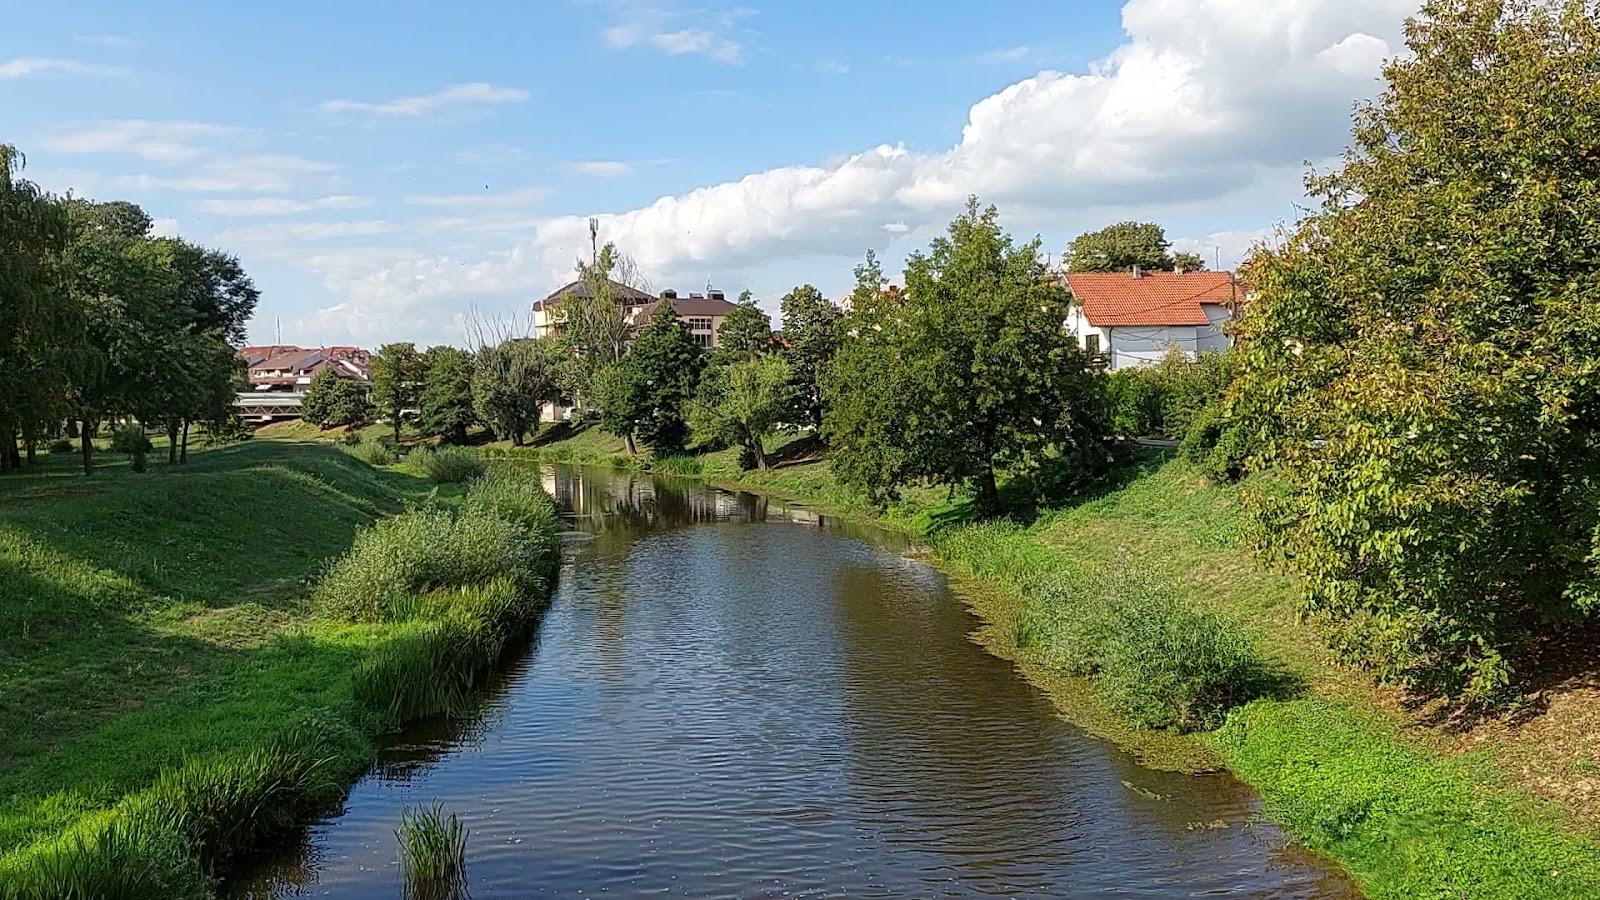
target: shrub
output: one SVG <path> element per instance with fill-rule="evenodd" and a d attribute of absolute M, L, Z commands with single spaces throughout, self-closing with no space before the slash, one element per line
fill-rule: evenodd
<path fill-rule="evenodd" d="M 518 472 L 515 468 L 503 465 L 491 469 L 482 477 L 473 483 L 462 505 L 463 514 L 482 514 L 509 520 L 551 541 L 549 552 L 553 559 L 555 554 L 554 535 L 557 530 L 557 512 L 554 502 L 536 479 Z"/>
<path fill-rule="evenodd" d="M 480 456 L 467 448 L 459 447 L 429 447 L 412 454 L 411 458 L 424 475 L 434 482 L 444 484 L 462 483 L 483 476 L 487 466 Z"/>
<path fill-rule="evenodd" d="M 358 443 L 350 447 L 349 452 L 357 458 L 374 466 L 387 466 L 396 464 L 399 460 L 399 456 L 389 444 L 380 441 L 365 443 Z"/>
<path fill-rule="evenodd" d="M 142 426 L 133 424 L 119 426 L 112 434 L 110 448 L 113 452 L 125 454 L 129 456 L 133 472 L 144 472 L 146 468 L 146 459 L 152 445 Z"/>
<path fill-rule="evenodd" d="M 403 811 L 401 824 L 395 833 L 400 845 L 403 886 L 402 895 L 407 900 L 454 900 L 467 897 L 465 849 L 468 831 L 454 814 L 445 815 L 441 804 L 424 809 Z"/>
<path fill-rule="evenodd" d="M 348 430 L 340 436 L 340 441 L 343 445 L 351 447 L 360 446 L 364 440 L 363 434 L 360 430 Z"/>
<path fill-rule="evenodd" d="M 1109 703 L 1138 723 L 1151 728 L 1208 729 L 1220 725 L 1227 711 L 1259 694 L 1267 684 L 1266 672 L 1255 653 L 1252 640 L 1238 625 L 1180 599 L 1166 583 L 1121 566 L 1101 581 L 1067 578 L 1055 579 L 1029 603 L 1018 631 L 1019 644 L 1037 649 L 1047 664 L 1069 673 L 1093 677 Z"/>
<path fill-rule="evenodd" d="M 1230 380 L 1232 358 L 1228 353 L 1206 352 L 1192 359 L 1174 347 L 1157 364 L 1117 370 L 1108 376 L 1107 385 L 1113 427 L 1116 433 L 1132 437 L 1149 436 L 1182 440 L 1197 416 L 1222 395 Z"/>
<path fill-rule="evenodd" d="M 1250 446 L 1243 428 L 1228 419 L 1223 411 L 1224 401 L 1214 401 L 1201 409 L 1194 417 L 1180 444 L 1180 455 L 1198 467 L 1211 479 L 1218 482 L 1234 482 L 1240 480 L 1247 471 Z"/>
<path fill-rule="evenodd" d="M 76 449 L 73 442 L 66 438 L 57 438 L 50 441 L 48 445 L 48 450 L 51 455 L 72 453 Z"/>
<path fill-rule="evenodd" d="M 662 474 L 669 475 L 687 476 L 691 477 L 701 475 L 703 467 L 701 460 L 693 455 L 683 454 L 661 456 L 652 460 L 650 466 L 651 471 Z M 744 469 L 754 467 L 744 465 L 744 459 L 741 455 L 740 468 Z"/>

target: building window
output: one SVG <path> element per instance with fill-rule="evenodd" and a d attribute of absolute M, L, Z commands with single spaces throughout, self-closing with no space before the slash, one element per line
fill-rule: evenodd
<path fill-rule="evenodd" d="M 691 331 L 710 331 L 712 328 L 712 319 L 709 317 L 690 317 L 686 320 Z"/>
<path fill-rule="evenodd" d="M 705 349 L 711 349 L 712 335 L 707 332 L 694 332 L 692 335 L 697 345 Z"/>
<path fill-rule="evenodd" d="M 1083 335 L 1083 347 L 1087 354 L 1094 355 L 1098 355 L 1100 351 L 1100 335 L 1095 333 L 1092 333 Z"/>

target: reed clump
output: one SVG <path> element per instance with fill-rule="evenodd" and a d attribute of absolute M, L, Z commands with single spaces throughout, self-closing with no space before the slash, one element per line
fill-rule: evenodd
<path fill-rule="evenodd" d="M 441 803 L 429 807 L 403 810 L 400 826 L 395 833 L 400 845 L 402 884 L 402 896 L 408 900 L 459 900 L 468 896 L 465 857 L 468 831 L 455 814 L 446 814 Z"/>

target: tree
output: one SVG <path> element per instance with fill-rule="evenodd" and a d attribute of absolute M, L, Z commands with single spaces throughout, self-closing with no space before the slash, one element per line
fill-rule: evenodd
<path fill-rule="evenodd" d="M 636 381 L 643 402 L 643 415 L 637 419 L 636 433 L 651 449 L 653 455 L 660 456 L 683 452 L 688 438 L 687 405 L 695 394 L 705 363 L 705 355 L 670 304 L 658 304 L 650 323 L 641 330 L 637 340 L 623 361 Z"/>
<path fill-rule="evenodd" d="M 844 313 L 811 284 L 805 284 L 795 288 L 781 298 L 782 330 L 784 345 L 783 354 L 790 367 L 797 419 L 821 430 L 825 407 L 822 387 L 827 369 L 836 353 L 840 337 L 839 323 Z M 873 289 L 881 288 L 881 281 Z"/>
<path fill-rule="evenodd" d="M 1149 272 L 1174 269 L 1174 261 L 1164 229 L 1158 224 L 1127 221 L 1111 225 L 1096 231 L 1084 233 L 1072 241 L 1067 250 L 1067 268 L 1073 272 L 1126 272 L 1136 266 Z"/>
<path fill-rule="evenodd" d="M 331 368 L 323 368 L 314 374 L 302 402 L 302 418 L 324 430 L 335 427 L 359 427 L 371 421 L 373 409 L 367 388 L 353 380 L 341 377 Z"/>
<path fill-rule="evenodd" d="M 741 294 L 735 307 L 723 321 L 717 331 L 718 345 L 718 355 L 748 359 L 768 350 L 772 341 L 772 330 L 770 317 L 756 305 L 751 293 L 748 289 Z"/>
<path fill-rule="evenodd" d="M 593 378 L 601 370 L 620 362 L 634 333 L 616 296 L 616 285 L 621 285 L 647 292 L 648 287 L 635 262 L 610 243 L 597 249 L 589 263 L 577 262 L 577 272 L 586 290 L 566 295 L 551 315 L 562 324 L 562 338 L 576 363 L 568 374 L 578 400 L 591 390 Z M 591 237 L 597 234 L 595 223 L 591 222 Z"/>
<path fill-rule="evenodd" d="M 428 349 L 425 354 L 426 380 L 420 399 L 420 425 L 423 433 L 439 437 L 449 443 L 463 443 L 471 426 L 476 422 L 473 406 L 472 378 L 473 374 L 473 356 L 466 351 L 449 345 L 438 345 Z"/>
<path fill-rule="evenodd" d="M 734 444 L 742 448 L 741 466 L 767 469 L 767 462 L 763 441 L 781 419 L 789 404 L 792 372 L 785 361 L 774 355 L 735 362 L 710 370 L 702 381 L 698 395 L 691 407 L 689 419 L 698 438 L 705 440 Z"/>
<path fill-rule="evenodd" d="M 1171 261 L 1173 270 L 1188 272 L 1199 272 L 1208 269 L 1205 261 L 1199 254 L 1191 252 L 1178 252 L 1172 254 Z"/>
<path fill-rule="evenodd" d="M 390 418 L 396 443 L 400 440 L 403 419 L 406 414 L 418 408 L 425 379 L 424 359 L 411 342 L 398 342 L 383 345 L 371 360 L 372 401 L 381 415 Z"/>
<path fill-rule="evenodd" d="M 1503 696 L 1513 684 L 1522 652 L 1600 607 L 1600 344 L 1594 299 L 1600 295 L 1600 167 L 1600 21 L 1582 0 L 1531 3 L 1490 0 L 1430 0 L 1405 29 L 1410 50 L 1386 66 L 1387 90 L 1356 114 L 1353 143 L 1339 170 L 1307 179 L 1319 207 L 1274 249 L 1259 250 L 1246 269 L 1254 290 L 1240 325 L 1241 371 L 1229 396 L 1233 415 L 1260 448 L 1257 466 L 1270 468 L 1281 491 L 1258 495 L 1253 505 L 1270 555 L 1302 575 L 1307 609 L 1333 625 L 1336 646 L 1403 685 L 1483 704 Z"/>
<path fill-rule="evenodd" d="M 650 400 L 637 369 L 624 361 L 601 370 L 593 380 L 593 401 L 601 413 L 601 428 L 624 439 L 629 455 L 637 455 L 636 439 L 639 425 L 650 412 Z"/>
<path fill-rule="evenodd" d="M 1048 458 L 1075 476 L 1089 477 L 1103 464 L 1104 404 L 1087 356 L 1063 336 L 1070 298 L 1042 261 L 1037 239 L 1019 247 L 999 228 L 997 211 L 970 198 L 965 212 L 951 223 L 948 234 L 907 259 L 905 292 L 892 296 L 872 286 L 882 278 L 874 260 L 860 270 L 848 335 L 828 379 L 831 404 L 824 425 L 839 476 L 879 499 L 893 496 L 900 486 L 914 480 L 971 485 L 983 515 L 1000 512 L 997 472 L 1002 466 L 1018 473 L 1034 471 Z"/>
<path fill-rule="evenodd" d="M 498 438 L 510 440 L 519 447 L 528 432 L 537 428 L 542 407 L 560 397 L 561 369 L 567 359 L 563 348 L 549 339 L 512 338 L 478 350 L 472 378 L 473 405 L 478 418 L 489 426 Z"/>
<path fill-rule="evenodd" d="M 44 426 L 64 416 L 67 358 L 65 349 L 81 341 L 81 317 L 63 288 L 61 262 L 67 246 L 69 225 L 64 208 L 52 197 L 18 175 L 26 161 L 13 147 L 0 143 L 0 298 L 0 406 L 0 472 L 19 464 L 16 441 L 19 431 L 27 444 L 30 456 Z"/>

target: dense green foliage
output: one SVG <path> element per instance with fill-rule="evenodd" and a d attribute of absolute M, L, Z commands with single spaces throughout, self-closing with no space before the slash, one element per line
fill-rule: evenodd
<path fill-rule="evenodd" d="M 1263 444 L 1275 488 L 1258 494 L 1266 548 L 1305 577 L 1307 607 L 1330 622 L 1347 653 L 1406 685 L 1488 703 L 1513 690 L 1517 660 L 1536 639 L 1554 636 L 1600 606 L 1600 417 L 1600 328 L 1592 310 L 1600 280 L 1600 18 L 1581 0 L 1544 4 L 1482 0 L 1435 0 L 1406 27 L 1410 52 L 1388 65 L 1385 93 L 1360 112 L 1342 169 L 1309 181 L 1322 206 L 1276 249 L 1260 252 L 1249 268 L 1254 290 L 1241 326 L 1244 366 L 1233 397 L 1251 435 Z"/>
<path fill-rule="evenodd" d="M 1158 224 L 1126 221 L 1080 235 L 1072 241 L 1067 250 L 1066 268 L 1072 272 L 1125 272 L 1135 267 L 1148 271 L 1174 270 L 1199 271 L 1206 268 L 1204 260 L 1194 253 L 1173 253 L 1163 227 Z"/>
<path fill-rule="evenodd" d="M 821 430 L 826 407 L 823 385 L 842 336 L 840 325 L 844 312 L 812 285 L 806 284 L 795 288 L 781 298 L 783 355 L 791 370 L 795 411 L 794 422 Z"/>
<path fill-rule="evenodd" d="M 331 367 L 324 367 L 314 374 L 302 400 L 302 419 L 323 429 L 338 427 L 360 427 L 372 420 L 373 407 L 367 387 L 351 379 L 343 378 Z"/>
<path fill-rule="evenodd" d="M 1174 348 L 1156 365 L 1120 369 L 1109 374 L 1107 384 L 1113 431 L 1124 436 L 1183 439 L 1206 407 L 1217 403 L 1228 382 L 1230 364 L 1227 353 L 1204 353 L 1194 360 Z"/>
<path fill-rule="evenodd" d="M 446 344 L 427 349 L 424 361 L 426 373 L 420 399 L 419 425 L 422 432 L 452 443 L 464 442 L 469 430 L 477 421 L 473 405 L 472 380 L 474 364 L 472 353 Z"/>
<path fill-rule="evenodd" d="M 371 397 L 378 414 L 390 422 L 396 443 L 400 440 L 403 421 L 409 415 L 414 415 L 420 404 L 426 376 L 426 360 L 410 341 L 384 344 L 371 359 Z"/>
<path fill-rule="evenodd" d="M 453 484 L 467 482 L 484 474 L 486 465 L 481 456 L 469 449 L 460 447 L 444 446 L 440 447 L 425 447 L 412 451 L 407 460 L 433 482 L 441 484 Z"/>
<path fill-rule="evenodd" d="M 401 823 L 395 834 L 401 846 L 402 895 L 405 900 L 457 900 L 468 897 L 465 856 L 468 831 L 454 813 L 446 816 L 442 805 L 437 803 L 430 807 L 403 810 Z"/>
<path fill-rule="evenodd" d="M 1219 725 L 1228 711 L 1257 695 L 1268 681 L 1250 638 L 1237 624 L 1180 599 L 1167 583 L 1124 565 L 1095 580 L 1057 576 L 1029 602 L 1019 632 L 1019 643 L 1037 650 L 1046 663 L 1070 674 L 1093 677 L 1107 701 L 1137 723 L 1148 728 L 1211 729 Z"/>
<path fill-rule="evenodd" d="M 972 486 L 985 513 L 999 512 L 997 468 L 1026 473 L 1050 465 L 1070 479 L 1097 476 L 1105 462 L 1103 402 L 1098 374 L 1091 371 L 1088 357 L 1062 336 L 1070 300 L 1065 289 L 1045 268 L 1037 239 L 1019 247 L 1001 230 L 995 208 L 981 209 L 975 198 L 926 253 L 914 253 L 907 262 L 905 293 L 891 295 L 879 289 L 882 279 L 872 259 L 858 271 L 858 285 L 845 326 L 847 335 L 829 371 L 825 432 L 840 479 L 878 498 L 893 498 L 902 485 L 919 480 Z"/>
<path fill-rule="evenodd" d="M 744 291 L 733 309 L 723 320 L 717 332 L 717 355 L 734 358 L 752 358 L 770 349 L 773 337 L 770 317 L 756 304 L 749 291 Z"/>
<path fill-rule="evenodd" d="M 538 427 L 541 408 L 561 397 L 562 370 L 571 360 L 562 345 L 550 339 L 513 338 L 480 349 L 476 354 L 472 381 L 473 403 L 477 418 L 489 426 L 497 436 L 520 446 L 528 433 Z"/>
<path fill-rule="evenodd" d="M 792 373 L 787 363 L 778 356 L 768 356 L 712 367 L 706 374 L 691 407 L 689 418 L 698 439 L 704 442 L 735 445 L 741 448 L 741 461 L 747 463 L 744 468 L 767 468 L 764 439 L 781 420 L 790 407 Z"/>
<path fill-rule="evenodd" d="M 670 304 L 662 303 L 657 307 L 649 324 L 640 330 L 636 341 L 608 379 L 613 379 L 600 390 L 608 405 L 602 407 L 604 421 L 619 423 L 619 434 L 632 434 L 649 446 L 653 455 L 664 456 L 682 452 L 689 438 L 687 414 L 706 364 L 706 356 Z"/>

